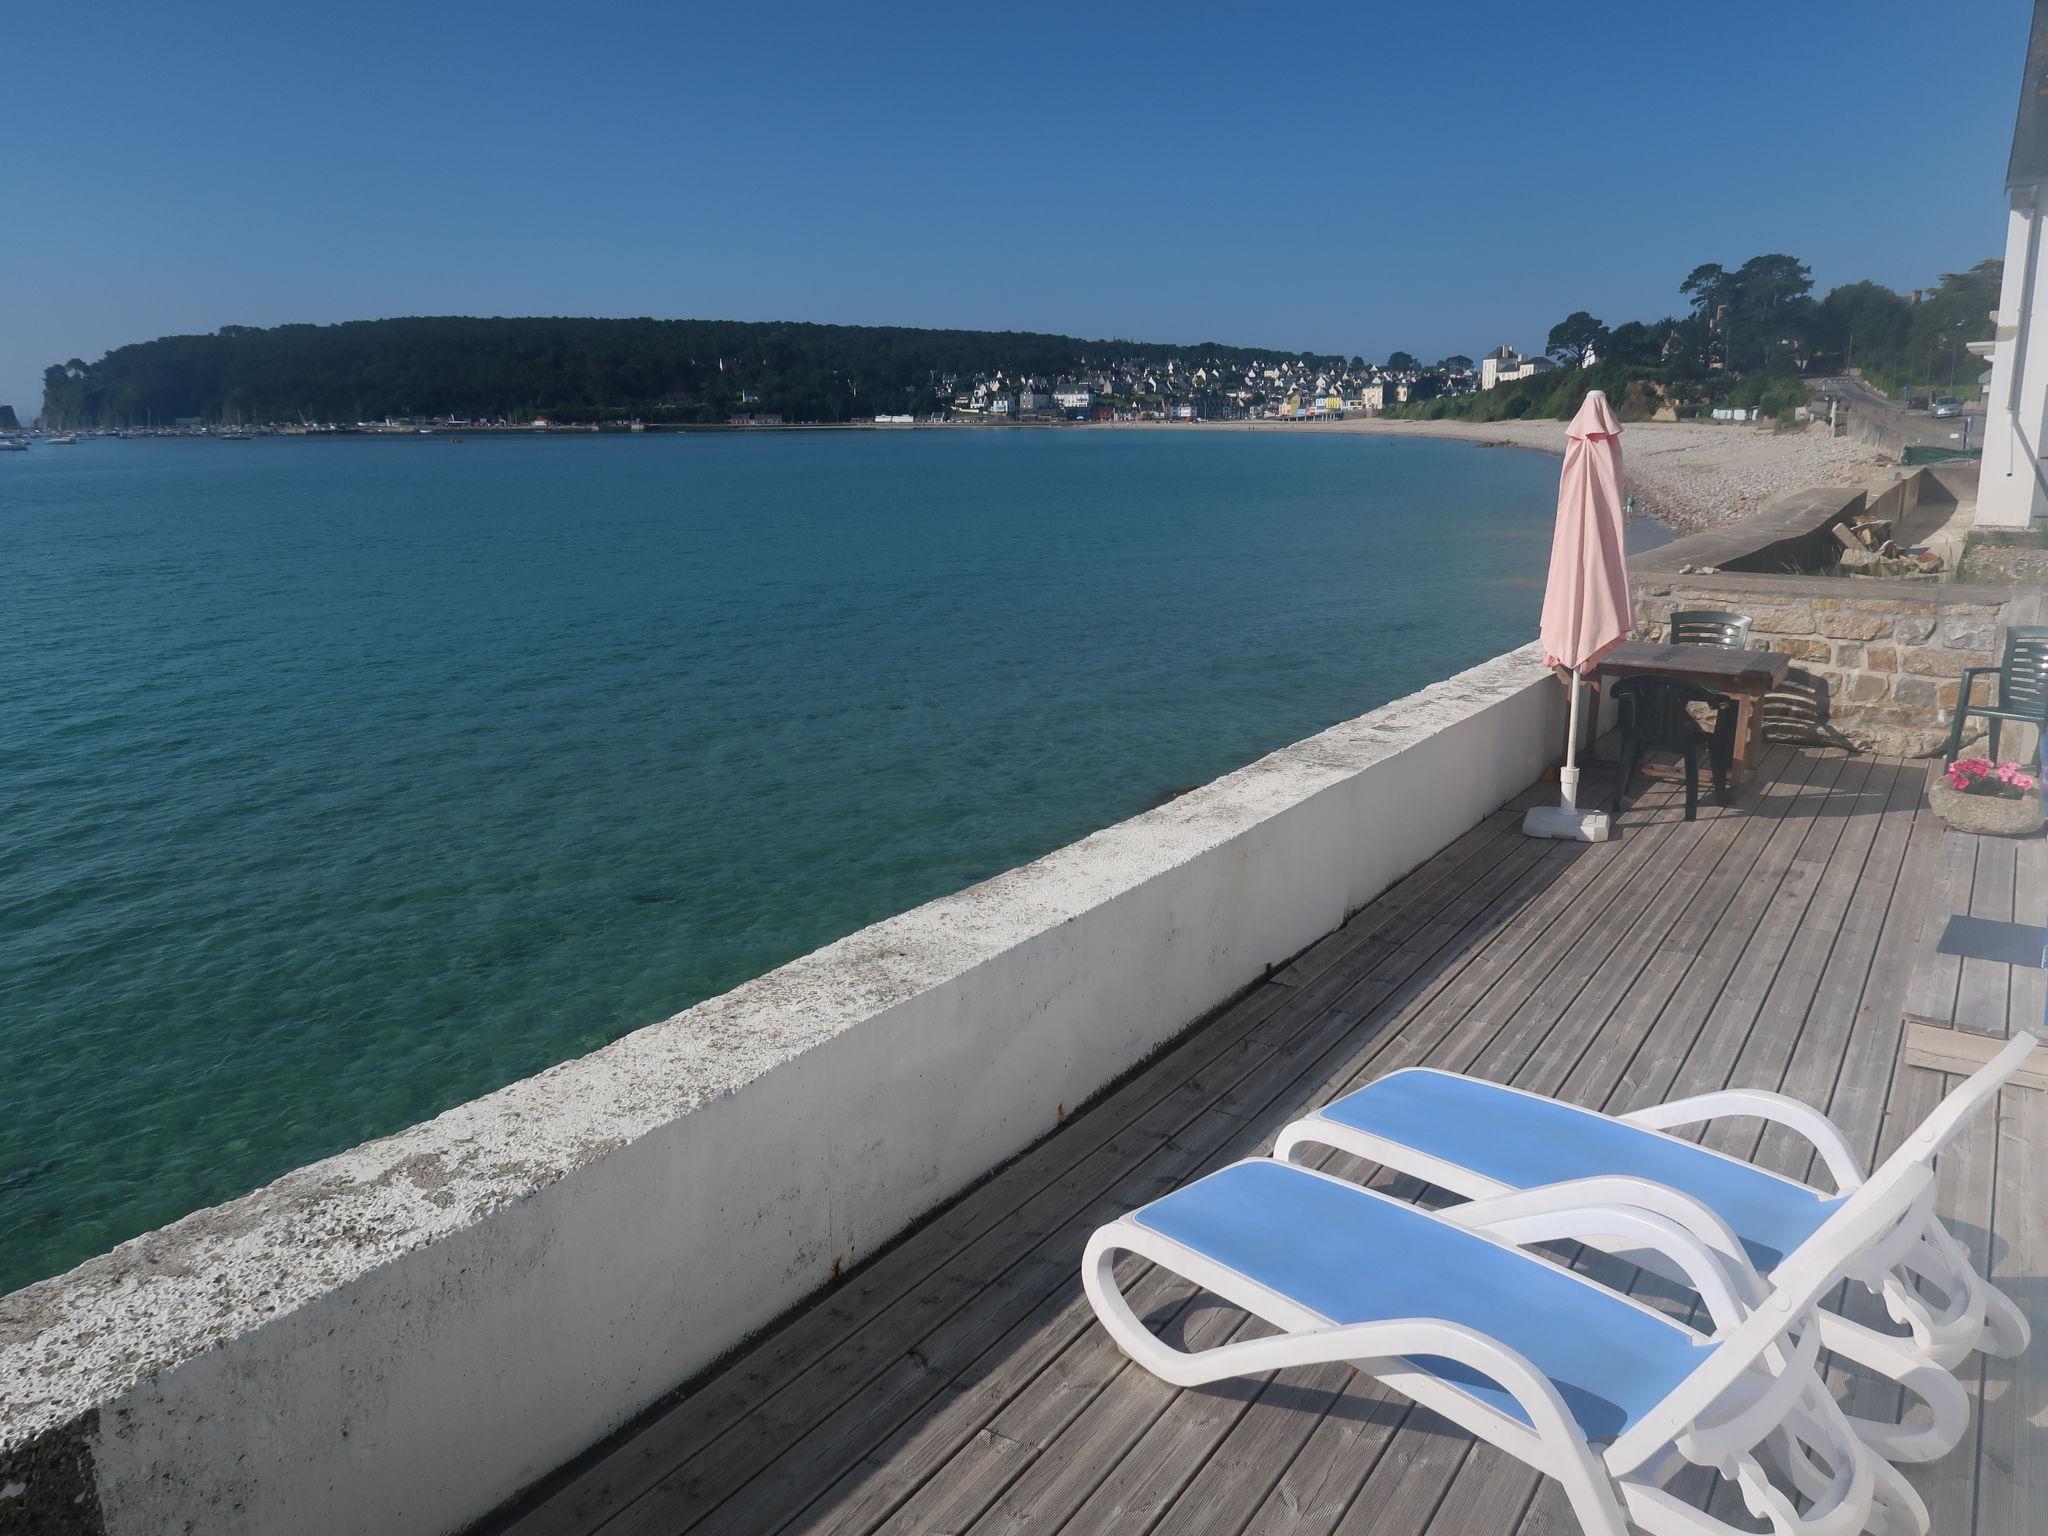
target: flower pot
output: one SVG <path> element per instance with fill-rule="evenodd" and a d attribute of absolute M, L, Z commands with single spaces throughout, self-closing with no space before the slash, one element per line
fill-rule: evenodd
<path fill-rule="evenodd" d="M 2015 799 L 1961 792 L 1947 783 L 1938 780 L 1929 787 L 1930 804 L 1944 822 L 1958 831 L 1999 836 L 2024 836 L 2040 831 L 2044 820 L 2042 804 L 2038 793 L 2030 791 Z"/>

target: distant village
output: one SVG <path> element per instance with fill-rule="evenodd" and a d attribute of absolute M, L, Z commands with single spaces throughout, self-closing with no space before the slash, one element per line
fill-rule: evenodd
<path fill-rule="evenodd" d="M 1553 361 L 1502 345 L 1477 362 L 1458 354 L 1427 366 L 1399 353 L 1380 366 L 1356 358 L 1338 370 L 1293 360 L 1239 366 L 1222 363 L 1113 364 L 1067 377 L 1008 376 L 1000 370 L 966 380 L 946 375 L 934 381 L 935 410 L 930 417 L 896 416 L 875 418 L 879 424 L 907 424 L 917 420 L 977 418 L 1021 421 L 1302 420 L 1353 415 L 1378 416 L 1397 405 L 1484 390 L 1553 369 Z"/>

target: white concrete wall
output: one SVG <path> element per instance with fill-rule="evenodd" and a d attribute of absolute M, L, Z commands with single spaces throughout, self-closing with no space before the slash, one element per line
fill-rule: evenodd
<path fill-rule="evenodd" d="M 0 1300 L 0 1479 L 18 1512 L 66 1494 L 58 1467 L 85 1465 L 108 1532 L 447 1532 L 477 1517 L 586 1447 L 1012 1154 L 1186 1026 L 1304 947 L 1532 781 L 1561 748 L 1565 697 L 1529 648 L 1481 665 L 975 888 L 895 917 L 614 1045 L 119 1248 L 72 1273 Z"/>

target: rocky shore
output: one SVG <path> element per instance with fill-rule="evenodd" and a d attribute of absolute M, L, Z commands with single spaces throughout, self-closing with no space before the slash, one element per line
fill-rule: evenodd
<path fill-rule="evenodd" d="M 1857 482 L 1872 477 L 1887 460 L 1873 448 L 1845 439 L 1833 439 L 1820 429 L 1783 433 L 1765 425 L 1689 423 L 1627 423 L 1622 437 L 1627 488 L 1640 506 L 1679 531 L 1688 532 L 1741 520 L 1781 493 L 1827 484 Z M 1385 434 L 1440 437 L 1563 453 L 1566 423 L 1550 421 L 1484 423 L 1353 420 L 1300 423 L 1264 422 L 1224 423 L 1166 429 Z"/>

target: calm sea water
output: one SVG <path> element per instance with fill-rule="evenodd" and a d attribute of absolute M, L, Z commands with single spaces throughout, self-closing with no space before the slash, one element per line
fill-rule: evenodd
<path fill-rule="evenodd" d="M 1558 461 L 1444 442 L 1216 433 L 921 432 L 531 440 L 371 439 L 89 443 L 0 457 L 0 1291 L 58 1271 L 141 1231 L 604 1043 L 871 921 L 983 878 L 1532 636 Z"/>

